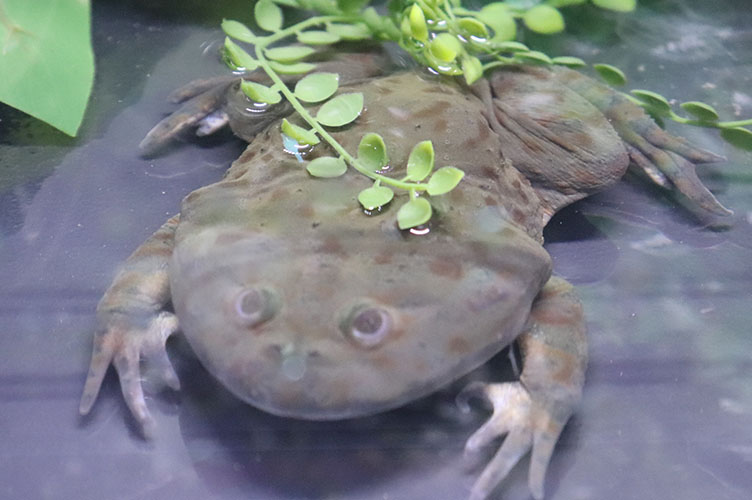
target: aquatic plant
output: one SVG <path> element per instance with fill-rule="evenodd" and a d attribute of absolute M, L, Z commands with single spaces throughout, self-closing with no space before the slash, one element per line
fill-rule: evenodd
<path fill-rule="evenodd" d="M 381 137 L 373 133 L 366 134 L 361 141 L 357 157 L 349 153 L 328 133 L 327 128 L 345 126 L 357 118 L 364 106 L 362 93 L 345 93 L 332 98 L 338 87 L 338 76 L 331 73 L 314 73 L 302 78 L 292 90 L 284 83 L 279 74 L 304 74 L 314 70 L 316 65 L 303 60 L 316 53 L 316 47 L 344 41 L 369 40 L 396 42 L 420 64 L 437 74 L 461 77 L 470 86 L 490 69 L 509 64 L 555 64 L 573 67 L 586 66 L 583 60 L 573 57 L 550 57 L 515 40 L 518 21 L 534 32 L 549 34 L 564 30 L 564 20 L 558 8 L 582 3 L 586 0 L 508 0 L 489 4 L 476 11 L 462 7 L 461 0 L 390 0 L 385 14 L 381 14 L 365 0 L 258 0 L 254 6 L 255 23 L 269 35 L 259 35 L 238 21 L 224 20 L 222 27 L 227 36 L 224 46 L 225 59 L 232 69 L 243 71 L 263 70 L 273 82 L 269 87 L 253 82 L 243 82 L 240 87 L 248 97 L 257 102 L 276 104 L 284 97 L 310 129 L 283 120 L 281 128 L 287 145 L 316 145 L 322 138 L 339 156 L 317 158 L 307 165 L 308 172 L 315 177 L 335 177 L 345 173 L 349 165 L 375 182 L 357 196 L 366 211 L 376 210 L 393 199 L 393 188 L 409 191 L 410 197 L 397 213 L 399 228 L 406 229 L 426 223 L 431 217 L 431 205 L 421 194 L 435 196 L 447 193 L 457 186 L 465 173 L 456 167 L 444 166 L 434 172 L 434 152 L 430 140 L 413 147 L 407 166 L 407 175 L 400 180 L 379 173 L 388 161 L 387 147 Z M 682 103 L 680 107 L 692 117 L 683 117 L 673 112 L 667 98 L 648 90 L 633 90 L 628 97 L 659 119 L 669 119 L 686 124 L 719 128 L 724 139 L 739 147 L 752 150 L 752 132 L 742 127 L 751 124 L 752 120 L 720 121 L 717 112 L 710 105 L 695 101 Z M 595 64 L 594 69 L 611 85 L 625 84 L 626 79 L 619 69 L 607 64 Z M 286 27 L 282 7 L 314 11 L 318 14 Z M 596 6 L 626 12 L 635 8 L 635 0 L 592 0 Z M 249 54 L 232 39 L 254 45 L 254 55 Z M 315 116 L 304 103 L 313 104 L 323 102 Z M 294 39 L 294 45 L 279 44 L 288 39 Z"/>

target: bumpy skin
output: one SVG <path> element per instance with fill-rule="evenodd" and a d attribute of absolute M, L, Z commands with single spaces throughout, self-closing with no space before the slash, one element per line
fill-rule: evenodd
<path fill-rule="evenodd" d="M 235 84 L 222 80 L 194 85 L 185 95 L 196 102 L 150 132 L 149 148 L 174 133 L 182 115 L 194 123 L 223 106 L 235 131 L 253 141 L 220 182 L 194 191 L 183 202 L 180 218 L 172 218 L 129 258 L 98 306 L 99 323 L 91 366 L 81 404 L 81 413 L 89 412 L 110 362 L 116 366 L 129 408 L 146 431 L 152 426 L 139 381 L 139 360 L 144 356 L 158 362 L 167 385 L 179 386 L 164 352 L 164 340 L 179 327 L 207 369 L 241 399 L 274 414 L 307 419 L 339 419 L 387 410 L 429 393 L 472 370 L 517 339 L 525 362 L 519 382 L 472 387 L 495 406 L 492 418 L 467 441 L 471 453 L 504 433 L 509 436 L 471 490 L 470 499 L 486 499 L 512 466 L 531 448 L 530 488 L 536 498 L 542 497 L 545 471 L 559 433 L 580 400 L 587 357 L 583 312 L 569 284 L 551 277 L 551 260 L 541 245 L 543 227 L 558 208 L 618 181 L 631 162 L 660 179 L 670 179 L 685 195 L 710 211 L 724 210 L 696 179 L 691 161 L 710 161 L 716 158 L 662 132 L 639 110 L 606 88 L 568 70 L 514 68 L 498 72 L 470 89 L 408 72 L 372 79 L 367 60 L 351 86 L 339 90 L 364 92 L 366 108 L 355 123 L 335 132 L 336 139 L 352 152 L 366 132 L 378 132 L 390 147 L 390 175 L 401 178 L 410 148 L 419 141 L 432 139 L 438 166 L 453 165 L 464 169 L 467 177 L 449 194 L 430 199 L 436 213 L 427 230 L 397 230 L 395 201 L 377 216 L 364 216 L 354 197 L 371 181 L 352 171 L 337 179 L 312 179 L 294 156 L 284 150 L 276 120 L 282 109 L 244 119 Z M 330 153 L 323 144 L 303 153 L 306 161 Z M 176 316 L 163 310 L 171 301 Z"/>

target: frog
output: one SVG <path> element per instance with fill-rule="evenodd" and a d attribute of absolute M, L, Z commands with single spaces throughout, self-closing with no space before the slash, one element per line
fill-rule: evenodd
<path fill-rule="evenodd" d="M 257 72 L 193 82 L 176 94 L 185 105 L 154 127 L 140 147 L 150 154 L 194 125 L 202 135 L 227 125 L 249 145 L 218 182 L 197 189 L 184 197 L 179 214 L 170 218 L 126 260 L 98 304 L 92 357 L 80 404 L 81 415 L 90 413 L 110 365 L 115 367 L 127 406 L 147 438 L 155 432 L 141 383 L 141 363 L 149 363 L 167 386 L 179 391 L 180 383 L 164 347 L 168 338 L 182 334 L 206 370 L 239 399 L 270 414 L 300 419 L 333 420 L 361 417 L 398 408 L 450 385 L 513 344 L 519 348 L 523 364 L 517 380 L 473 382 L 461 395 L 489 401 L 494 412 L 467 440 L 465 450 L 471 456 L 505 438 L 470 489 L 469 500 L 487 500 L 520 459 L 530 453 L 528 485 L 533 498 L 543 499 L 546 471 L 558 438 L 582 398 L 588 359 L 585 312 L 573 286 L 553 273 L 552 259 L 544 247 L 543 229 L 557 210 L 617 183 L 629 169 L 674 192 L 692 209 L 718 218 L 731 214 L 700 181 L 694 166 L 723 159 L 663 130 L 638 106 L 623 95 L 577 71 L 555 66 L 511 66 L 499 68 L 472 85 L 410 69 L 391 69 L 377 53 L 337 55 L 318 69 L 340 72 L 340 93 L 362 92 L 365 106 L 357 120 L 330 133 L 346 149 L 354 152 L 365 133 L 379 133 L 388 145 L 390 160 L 384 173 L 402 179 L 412 146 L 428 139 L 434 144 L 436 161 L 462 169 L 466 175 L 453 191 L 429 198 L 434 214 L 429 223 L 406 230 L 397 226 L 395 201 L 365 215 L 355 196 L 372 182 L 352 169 L 337 179 L 312 178 L 304 167 L 308 162 L 333 153 L 326 143 L 292 151 L 279 128 L 282 117 L 304 125 L 285 103 L 261 109 L 240 91 L 240 78 L 264 82 L 265 75 Z"/>

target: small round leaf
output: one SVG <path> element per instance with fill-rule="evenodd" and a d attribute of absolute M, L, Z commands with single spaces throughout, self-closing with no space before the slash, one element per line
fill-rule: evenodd
<path fill-rule="evenodd" d="M 725 141 L 734 146 L 741 149 L 752 151 L 752 131 L 741 127 L 735 127 L 731 128 L 727 128 L 721 129 L 721 136 Z"/>
<path fill-rule="evenodd" d="M 644 103 L 650 107 L 653 112 L 659 115 L 665 115 L 669 114 L 671 110 L 671 106 L 665 97 L 652 91 L 642 90 L 633 90 L 630 92 Z"/>
<path fill-rule="evenodd" d="M 229 36 L 238 40 L 249 43 L 255 43 L 256 38 L 252 31 L 245 25 L 237 21 L 224 19 L 222 22 L 221 26 L 224 32 Z"/>
<path fill-rule="evenodd" d="M 394 196 L 394 192 L 389 188 L 385 186 L 377 186 L 375 185 L 366 189 L 365 189 L 358 194 L 358 200 L 363 207 L 367 210 L 373 210 L 383 206 L 390 202 Z"/>
<path fill-rule="evenodd" d="M 576 57 L 568 56 L 560 56 L 552 58 L 552 62 L 555 64 L 565 66 L 572 68 L 582 67 L 587 64 L 581 59 Z"/>
<path fill-rule="evenodd" d="M 552 59 L 544 53 L 537 51 L 530 51 L 526 52 L 522 52 L 514 54 L 514 58 L 525 63 L 550 64 L 552 64 Z"/>
<path fill-rule="evenodd" d="M 496 2 L 485 6 L 481 9 L 477 16 L 479 20 L 492 29 L 494 34 L 491 40 L 499 42 L 504 41 L 510 41 L 516 39 L 516 23 L 514 18 L 510 11 L 509 6 L 501 2 Z"/>
<path fill-rule="evenodd" d="M 429 195 L 434 196 L 445 194 L 455 188 L 464 176 L 464 171 L 455 167 L 447 166 L 439 169 L 432 175 L 427 184 L 427 191 Z"/>
<path fill-rule="evenodd" d="M 461 58 L 461 66 L 467 85 L 471 85 L 480 78 L 482 77 L 483 73 L 482 63 L 477 57 L 466 55 Z"/>
<path fill-rule="evenodd" d="M 695 101 L 681 103 L 680 107 L 692 115 L 699 120 L 704 121 L 717 121 L 719 118 L 717 111 L 711 106 L 706 103 Z"/>
<path fill-rule="evenodd" d="M 497 50 L 501 52 L 508 52 L 513 53 L 526 52 L 530 51 L 529 47 L 519 42 L 513 41 L 503 41 L 501 42 L 494 42 L 489 44 L 492 49 Z"/>
<path fill-rule="evenodd" d="M 425 198 L 419 197 L 413 199 L 401 206 L 397 214 L 398 227 L 401 229 L 407 229 L 424 224 L 430 220 L 432 213 L 432 209 L 430 204 Z"/>
<path fill-rule="evenodd" d="M 275 61 L 268 61 L 273 70 L 280 74 L 301 74 L 309 72 L 315 68 L 315 64 L 303 62 L 288 64 L 283 63 Z"/>
<path fill-rule="evenodd" d="M 469 18 L 462 18 L 457 21 L 459 27 L 467 37 L 469 37 L 481 40 L 487 39 L 489 35 L 488 31 L 485 25 L 476 19 L 467 17 Z"/>
<path fill-rule="evenodd" d="M 282 133 L 295 140 L 302 145 L 313 145 L 318 144 L 320 140 L 314 131 L 305 129 L 297 125 L 291 123 L 286 119 L 282 119 L 281 129 Z"/>
<path fill-rule="evenodd" d="M 414 146 L 409 155 L 407 163 L 407 178 L 412 181 L 419 182 L 426 178 L 434 168 L 434 159 L 435 155 L 433 146 L 431 140 L 427 140 L 418 143 Z"/>
<path fill-rule="evenodd" d="M 371 37 L 371 33 L 368 27 L 364 23 L 346 24 L 332 23 L 327 26 L 327 32 L 337 36 L 343 40 L 354 41 L 367 39 Z"/>
<path fill-rule="evenodd" d="M 298 61 L 316 52 L 313 48 L 305 46 L 286 46 L 284 47 L 279 47 L 266 49 L 265 53 L 266 57 L 272 60 L 284 63 L 290 63 Z"/>
<path fill-rule="evenodd" d="M 266 31 L 275 32 L 282 28 L 283 16 L 281 9 L 270 0 L 258 0 L 254 7 L 254 14 L 257 25 Z"/>
<path fill-rule="evenodd" d="M 364 100 L 362 93 L 349 93 L 345 94 L 341 94 L 328 101 L 321 106 L 315 118 L 323 125 L 333 127 L 337 127 L 345 125 L 353 121 L 359 116 L 363 109 Z"/>
<path fill-rule="evenodd" d="M 538 5 L 525 12 L 522 19 L 526 26 L 533 31 L 542 34 L 553 34 L 563 31 L 565 25 L 563 17 L 559 10 L 549 5 Z"/>
<path fill-rule="evenodd" d="M 423 10 L 417 4 L 413 4 L 409 13 L 409 25 L 412 36 L 416 39 L 422 42 L 426 42 L 428 39 L 428 30 Z"/>
<path fill-rule="evenodd" d="M 308 30 L 310 31 L 299 32 L 296 39 L 301 43 L 312 45 L 326 45 L 335 43 L 340 40 L 340 37 L 334 33 L 321 30 Z"/>
<path fill-rule="evenodd" d="M 258 62 L 249 54 L 245 50 L 235 43 L 228 37 L 226 37 L 224 45 L 225 53 L 227 58 L 232 64 L 234 70 L 247 71 L 252 71 L 258 68 Z"/>
<path fill-rule="evenodd" d="M 593 4 L 601 8 L 621 12 L 630 12 L 636 9 L 636 0 L 592 0 Z"/>
<path fill-rule="evenodd" d="M 332 96 L 336 91 L 338 87 L 339 75 L 335 73 L 320 72 L 307 75 L 296 83 L 294 91 L 295 96 L 302 101 L 311 103 L 320 102 Z"/>
<path fill-rule="evenodd" d="M 389 163 L 389 159 L 385 143 L 383 139 L 379 134 L 373 133 L 367 133 L 361 140 L 358 147 L 358 162 L 364 167 L 371 171 L 377 171 L 381 169 Z"/>
<path fill-rule="evenodd" d="M 463 49 L 461 42 L 453 35 L 449 33 L 439 33 L 430 43 L 430 49 L 432 54 L 438 59 L 443 62 L 453 62 Z"/>
<path fill-rule="evenodd" d="M 626 77 L 622 71 L 614 66 L 607 64 L 594 64 L 593 67 L 598 73 L 601 78 L 608 83 L 615 86 L 620 86 L 625 84 L 627 80 Z"/>
<path fill-rule="evenodd" d="M 347 166 L 345 162 L 342 158 L 328 157 L 319 157 L 309 162 L 305 169 L 313 176 L 316 177 L 327 178 L 338 177 L 344 174 L 347 170 Z"/>
<path fill-rule="evenodd" d="M 241 89 L 245 95 L 255 102 L 258 102 L 270 104 L 276 104 L 281 101 L 282 97 L 278 91 L 253 81 L 241 80 Z"/>

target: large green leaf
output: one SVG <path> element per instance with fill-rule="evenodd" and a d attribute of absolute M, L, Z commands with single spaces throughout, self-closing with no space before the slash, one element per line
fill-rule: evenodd
<path fill-rule="evenodd" d="M 72 136 L 76 134 L 81 123 L 92 86 L 94 71 L 94 63 L 90 34 L 90 6 L 88 0 L 0 0 L 0 100 L 45 122 Z"/>

